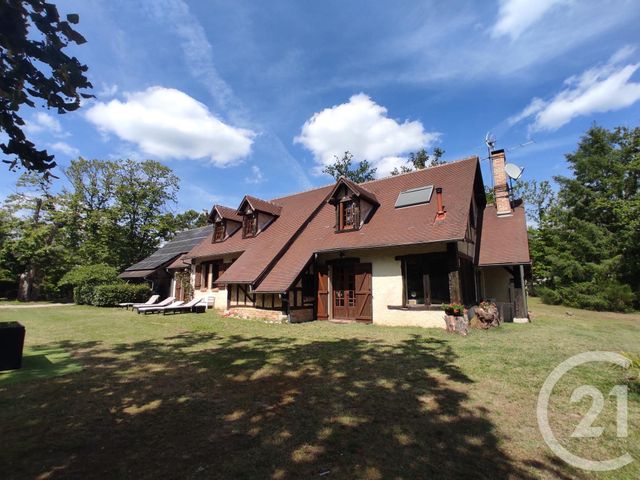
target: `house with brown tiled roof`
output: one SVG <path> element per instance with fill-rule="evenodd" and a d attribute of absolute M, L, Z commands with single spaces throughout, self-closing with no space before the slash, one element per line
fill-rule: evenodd
<path fill-rule="evenodd" d="M 496 301 L 506 319 L 527 316 L 524 270 L 530 263 L 524 208 L 510 197 L 505 170 L 504 151 L 494 151 L 491 156 L 496 205 L 487 205 L 479 159 L 474 157 L 395 176 L 358 184 L 344 178 L 331 185 L 266 201 L 247 194 L 237 208 L 214 206 L 209 219 L 211 225 L 207 236 L 180 259 L 185 268 L 190 271 L 194 295 L 214 299 L 215 307 L 240 316 L 266 317 L 294 322 L 314 320 L 356 321 L 378 324 L 444 327 L 442 304 L 461 303 L 470 306 L 485 298 Z"/>

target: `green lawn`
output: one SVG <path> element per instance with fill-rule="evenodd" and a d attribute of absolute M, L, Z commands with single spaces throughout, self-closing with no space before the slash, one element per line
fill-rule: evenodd
<path fill-rule="evenodd" d="M 491 331 L 475 331 L 466 339 L 437 330 L 320 323 L 285 325 L 224 318 L 215 314 L 172 316 L 144 316 L 125 311 L 76 306 L 32 309 L 0 308 L 0 321 L 20 320 L 28 329 L 23 371 L 0 373 L 0 474 L 4 478 L 265 478 L 281 479 L 318 478 L 587 478 L 636 479 L 640 477 L 640 395 L 636 389 L 629 397 L 629 438 L 615 437 L 615 404 L 610 397 L 595 424 L 606 427 L 603 438 L 561 440 L 572 452 L 594 459 L 606 459 L 627 451 L 638 460 L 617 472 L 590 474 L 568 466 L 552 454 L 538 431 L 535 411 L 538 391 L 552 369 L 573 354 L 591 350 L 640 352 L 640 316 L 589 312 L 532 303 L 534 323 L 526 325 L 506 325 Z M 554 391 L 550 419 L 557 437 L 567 439 L 591 404 L 589 398 L 572 405 L 568 399 L 575 387 L 587 383 L 597 386 L 605 395 L 624 378 L 622 372 L 606 365 L 576 368 Z"/>

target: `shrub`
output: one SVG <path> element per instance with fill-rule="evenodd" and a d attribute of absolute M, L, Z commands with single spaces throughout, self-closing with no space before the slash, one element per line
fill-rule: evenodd
<path fill-rule="evenodd" d="M 609 281 L 604 283 L 592 281 L 593 282 L 584 282 L 568 285 L 555 290 L 547 287 L 537 286 L 536 291 L 544 303 L 549 304 L 563 304 L 572 307 L 591 310 L 602 311 L 614 311 L 623 312 L 631 310 L 634 300 L 634 295 L 630 286 L 613 281 Z"/>
<path fill-rule="evenodd" d="M 93 292 L 94 286 L 90 285 L 80 285 L 75 287 L 73 291 L 74 302 L 80 305 L 84 304 L 88 305 L 92 303 Z"/>
<path fill-rule="evenodd" d="M 115 284 L 99 285 L 92 288 L 93 292 L 91 300 L 91 304 L 95 306 L 106 307 L 116 306 L 120 303 L 133 302 L 143 302 L 147 300 L 151 292 L 150 287 L 144 284 L 113 283 Z"/>
<path fill-rule="evenodd" d="M 561 303 L 562 299 L 559 293 L 554 290 L 550 288 L 541 286 L 537 286 L 535 290 L 537 295 L 540 297 L 543 303 L 551 305 L 557 305 Z"/>
<path fill-rule="evenodd" d="M 90 265 L 84 265 L 75 267 L 65 274 L 57 284 L 61 287 L 65 287 L 69 286 L 76 287 L 82 285 L 96 285 L 112 283 L 118 280 L 118 272 L 114 267 L 104 264 L 94 264 Z"/>
<path fill-rule="evenodd" d="M 79 304 L 91 304 L 90 294 L 94 286 L 105 284 L 112 284 L 118 282 L 118 272 L 114 267 L 104 264 L 94 264 L 92 265 L 84 265 L 75 267 L 65 274 L 58 283 L 58 287 L 63 291 L 73 287 L 74 301 Z M 80 296 L 76 295 L 77 291 Z"/>
<path fill-rule="evenodd" d="M 606 301 L 608 305 L 608 309 L 615 311 L 631 311 L 635 298 L 633 291 L 629 285 L 623 284 L 611 284 L 604 288 L 602 292 L 602 296 Z"/>

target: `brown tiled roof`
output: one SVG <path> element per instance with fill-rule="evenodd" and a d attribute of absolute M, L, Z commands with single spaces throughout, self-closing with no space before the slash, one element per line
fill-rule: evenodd
<path fill-rule="evenodd" d="M 246 195 L 240 205 L 241 208 L 245 201 L 249 203 L 253 210 L 264 212 L 275 216 L 279 216 L 283 207 L 270 201 L 266 201 L 249 195 Z M 239 214 L 240 207 L 237 212 Z"/>
<path fill-rule="evenodd" d="M 466 159 L 410 173 L 367 182 L 359 185 L 375 196 L 380 205 L 369 220 L 359 231 L 335 233 L 335 208 L 326 202 L 287 251 L 256 288 L 256 292 L 283 292 L 289 288 L 315 252 L 425 243 L 464 239 L 475 178 L 480 174 L 478 157 Z M 434 198 L 430 203 L 401 208 L 394 208 L 399 192 L 428 185 L 443 188 L 443 202 L 447 211 L 445 220 L 435 222 L 437 207 Z"/>
<path fill-rule="evenodd" d="M 222 242 L 211 243 L 212 233 L 188 253 L 188 257 L 218 258 L 224 255 L 242 253 L 238 259 L 233 263 L 216 282 L 223 283 L 253 283 L 277 257 L 311 215 L 324 201 L 333 185 L 331 185 L 304 192 L 275 199 L 268 204 L 280 206 L 280 216 L 263 231 L 253 238 L 242 238 L 242 232 L 239 230 Z"/>
<path fill-rule="evenodd" d="M 513 215 L 498 217 L 495 205 L 487 205 L 484 211 L 480 241 L 479 259 L 477 263 L 481 266 L 525 264 L 531 263 L 529 252 L 525 210 L 523 205 L 514 208 Z"/>
<path fill-rule="evenodd" d="M 364 198 L 370 203 L 374 205 L 378 205 L 379 203 L 375 195 L 366 189 L 352 181 L 342 176 L 336 183 L 334 187 L 329 195 L 329 197 L 333 196 L 336 190 L 344 183 L 350 189 L 360 197 Z"/>
<path fill-rule="evenodd" d="M 175 259 L 175 260 L 165 268 L 170 269 L 179 269 L 186 268 L 190 263 L 190 261 L 186 259 L 187 255 L 183 254 Z"/>
<path fill-rule="evenodd" d="M 242 216 L 238 215 L 235 209 L 226 206 L 220 205 L 214 205 L 213 209 L 212 209 L 210 217 L 213 218 L 214 211 L 217 211 L 221 218 L 230 220 L 242 223 Z"/>

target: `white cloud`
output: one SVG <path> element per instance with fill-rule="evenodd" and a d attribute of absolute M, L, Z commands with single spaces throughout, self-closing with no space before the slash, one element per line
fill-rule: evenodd
<path fill-rule="evenodd" d="M 250 176 L 246 177 L 245 180 L 246 183 L 254 184 L 258 184 L 264 182 L 264 176 L 261 170 L 258 166 L 254 165 L 252 166 L 251 167 L 251 172 Z"/>
<path fill-rule="evenodd" d="M 209 159 L 214 165 L 222 167 L 236 163 L 250 153 L 255 133 L 250 130 L 233 127 L 224 123 L 212 115 L 206 106 L 179 90 L 155 86 L 144 91 L 125 94 L 125 101 L 114 99 L 107 103 L 98 102 L 86 112 L 87 119 L 98 127 L 101 131 L 115 134 L 122 139 L 136 144 L 143 153 L 163 159 Z"/>
<path fill-rule="evenodd" d="M 640 63 L 623 65 L 617 64 L 629 57 L 634 51 L 628 47 L 624 47 L 613 55 L 605 65 L 594 67 L 577 76 L 573 76 L 564 81 L 566 88 L 555 95 L 551 100 L 547 101 L 536 98 L 520 113 L 510 118 L 509 123 L 513 124 L 533 116 L 534 120 L 529 131 L 549 131 L 556 130 L 568 123 L 576 117 L 617 110 L 627 107 L 640 100 L 640 83 L 631 81 L 631 77 L 640 67 Z"/>
<path fill-rule="evenodd" d="M 509 125 L 513 125 L 537 113 L 545 107 L 546 102 L 540 98 L 534 97 L 528 106 L 519 113 L 509 118 L 508 121 Z"/>
<path fill-rule="evenodd" d="M 60 141 L 52 144 L 48 144 L 48 148 L 52 149 L 52 150 L 60 152 L 70 157 L 78 157 L 80 153 L 78 149 L 72 146 L 65 142 Z"/>
<path fill-rule="evenodd" d="M 386 175 L 395 167 L 401 165 L 404 161 L 402 155 L 430 145 L 440 137 L 439 133 L 425 131 L 420 121 L 406 121 L 402 123 L 387 117 L 387 109 L 377 104 L 367 95 L 361 93 L 351 97 L 349 102 L 327 108 L 315 114 L 304 123 L 300 135 L 294 138 L 294 142 L 302 144 L 313 153 L 320 168 L 333 162 L 335 156 L 341 157 L 347 149 L 353 154 L 356 161 L 367 160 L 378 169 L 378 176 Z"/>
<path fill-rule="evenodd" d="M 37 112 L 32 118 L 32 119 L 25 122 L 25 129 L 30 133 L 39 133 L 43 131 L 46 131 L 55 135 L 61 134 L 62 130 L 60 122 L 53 116 L 45 112 Z"/>
<path fill-rule="evenodd" d="M 492 37 L 497 38 L 503 36 L 509 36 L 515 40 L 525 31 L 544 17 L 545 14 L 554 7 L 565 2 L 565 0 L 501 0 L 498 14 L 498 18 L 491 31 Z"/>

